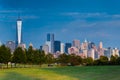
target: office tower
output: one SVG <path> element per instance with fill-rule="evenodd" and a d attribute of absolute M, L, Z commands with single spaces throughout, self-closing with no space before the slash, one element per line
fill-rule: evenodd
<path fill-rule="evenodd" d="M 96 45 L 92 42 L 89 42 L 88 45 L 88 49 L 94 48 L 95 46 Z"/>
<path fill-rule="evenodd" d="M 44 44 L 48 45 L 49 48 L 48 52 L 51 53 L 51 42 L 50 41 L 46 41 L 46 43 Z"/>
<path fill-rule="evenodd" d="M 16 36 L 16 47 L 22 43 L 22 21 L 19 17 L 17 20 L 16 33 L 17 31 Z"/>
<path fill-rule="evenodd" d="M 75 47 L 79 49 L 80 49 L 80 41 L 78 40 L 73 40 L 73 47 Z"/>
<path fill-rule="evenodd" d="M 46 54 L 50 53 L 49 52 L 49 46 L 45 44 L 46 45 L 43 45 L 42 49 L 45 53 Z"/>
<path fill-rule="evenodd" d="M 86 39 L 85 40 L 81 45 L 81 49 L 83 50 L 84 49 L 88 49 L 88 43 Z"/>
<path fill-rule="evenodd" d="M 13 53 L 15 49 L 15 42 L 13 41 L 7 41 L 6 46 L 7 47 L 11 50 L 11 53 Z"/>
<path fill-rule="evenodd" d="M 61 43 L 61 51 L 59 52 L 64 53 L 65 51 L 65 47 L 64 43 Z"/>
<path fill-rule="evenodd" d="M 48 33 L 47 36 L 47 41 L 48 41 L 52 44 L 50 45 L 51 49 L 50 53 L 54 53 L 54 34 L 50 33 Z"/>
<path fill-rule="evenodd" d="M 99 44 L 99 48 L 102 49 L 103 47 L 103 43 L 101 41 Z"/>
<path fill-rule="evenodd" d="M 54 52 L 55 54 L 58 50 L 60 53 L 61 49 L 61 42 L 59 41 L 54 41 Z"/>
<path fill-rule="evenodd" d="M 98 52 L 98 57 L 103 56 L 104 56 L 104 51 L 102 42 L 99 43 Z"/>
<path fill-rule="evenodd" d="M 65 53 L 68 53 L 68 48 L 69 48 L 73 45 L 70 43 L 65 43 Z"/>
<path fill-rule="evenodd" d="M 94 58 L 93 59 L 94 61 L 95 57 L 95 50 L 94 49 L 90 49 L 89 51 L 88 49 L 88 57 Z"/>

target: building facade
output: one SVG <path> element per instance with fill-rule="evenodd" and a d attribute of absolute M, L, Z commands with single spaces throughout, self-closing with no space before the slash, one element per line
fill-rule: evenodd
<path fill-rule="evenodd" d="M 54 53 L 54 34 L 52 33 L 48 33 L 47 36 L 47 41 L 51 43 L 50 45 L 51 49 L 50 53 Z"/>
<path fill-rule="evenodd" d="M 55 54 L 58 50 L 60 53 L 61 49 L 61 42 L 59 41 L 54 41 L 54 52 Z"/>
<path fill-rule="evenodd" d="M 65 53 L 68 53 L 68 48 L 69 48 L 73 45 L 70 43 L 65 43 Z"/>
<path fill-rule="evenodd" d="M 22 43 L 22 21 L 19 17 L 17 20 L 16 33 L 16 47 Z"/>

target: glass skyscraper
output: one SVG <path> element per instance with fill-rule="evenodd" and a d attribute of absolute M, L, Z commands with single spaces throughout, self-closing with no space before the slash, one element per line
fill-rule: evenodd
<path fill-rule="evenodd" d="M 20 45 L 22 42 L 22 21 L 19 17 L 17 20 L 16 31 L 16 46 Z"/>
<path fill-rule="evenodd" d="M 69 48 L 73 45 L 70 43 L 65 43 L 65 53 L 68 53 L 68 48 Z"/>
<path fill-rule="evenodd" d="M 61 49 L 61 42 L 59 41 L 54 41 L 54 52 L 55 54 L 58 50 L 60 53 Z"/>
<path fill-rule="evenodd" d="M 49 47 L 51 50 L 51 51 L 49 52 L 54 53 L 54 34 L 50 33 L 48 33 L 47 36 L 47 42 L 50 42 L 51 43 Z"/>

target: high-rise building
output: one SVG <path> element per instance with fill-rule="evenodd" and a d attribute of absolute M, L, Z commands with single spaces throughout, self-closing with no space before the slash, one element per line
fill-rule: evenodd
<path fill-rule="evenodd" d="M 65 43 L 65 53 L 68 53 L 68 48 L 69 48 L 73 45 L 70 43 Z"/>
<path fill-rule="evenodd" d="M 13 41 L 7 41 L 6 46 L 7 47 L 11 50 L 11 53 L 13 53 L 15 49 L 15 42 Z"/>
<path fill-rule="evenodd" d="M 80 49 L 80 41 L 78 40 L 73 40 L 73 47 L 75 47 L 79 49 Z"/>
<path fill-rule="evenodd" d="M 103 47 L 103 43 L 101 41 L 99 44 L 99 48 L 102 49 Z"/>
<path fill-rule="evenodd" d="M 59 41 L 54 41 L 54 52 L 55 54 L 58 50 L 60 53 L 61 49 L 61 42 Z"/>
<path fill-rule="evenodd" d="M 48 52 L 51 53 L 51 42 L 50 41 L 46 41 L 46 43 L 44 44 L 48 45 L 49 48 Z"/>
<path fill-rule="evenodd" d="M 45 44 L 46 45 L 43 45 L 42 49 L 45 53 L 46 54 L 50 53 L 49 52 L 49 46 Z"/>
<path fill-rule="evenodd" d="M 65 51 L 65 47 L 64 43 L 61 43 L 61 53 L 64 53 Z"/>
<path fill-rule="evenodd" d="M 48 40 L 51 44 L 51 45 L 50 48 L 51 46 L 51 51 L 49 52 L 54 53 L 54 34 L 50 33 L 48 33 L 47 36 L 47 42 Z"/>
<path fill-rule="evenodd" d="M 22 21 L 19 17 L 17 20 L 16 33 L 16 46 L 20 45 L 22 42 Z"/>

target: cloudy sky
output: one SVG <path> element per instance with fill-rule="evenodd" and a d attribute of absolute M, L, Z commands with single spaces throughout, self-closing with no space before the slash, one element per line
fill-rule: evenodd
<path fill-rule="evenodd" d="M 22 30 L 23 32 L 23 40 L 27 45 L 31 42 L 32 42 L 34 46 L 38 48 L 41 44 L 42 46 L 46 40 L 46 34 L 49 33 L 54 33 L 55 35 L 55 39 L 65 43 L 66 42 L 72 42 L 72 40 L 77 39 L 79 39 L 81 43 L 82 42 L 86 39 L 95 43 L 96 43 L 97 46 L 101 40 L 102 41 L 104 47 L 116 47 L 120 48 L 120 0 L 0 0 L 0 40 L 3 44 L 4 43 L 9 40 L 14 40 L 15 42 L 16 32 L 16 21 L 18 17 L 19 13 L 23 22 Z"/>

